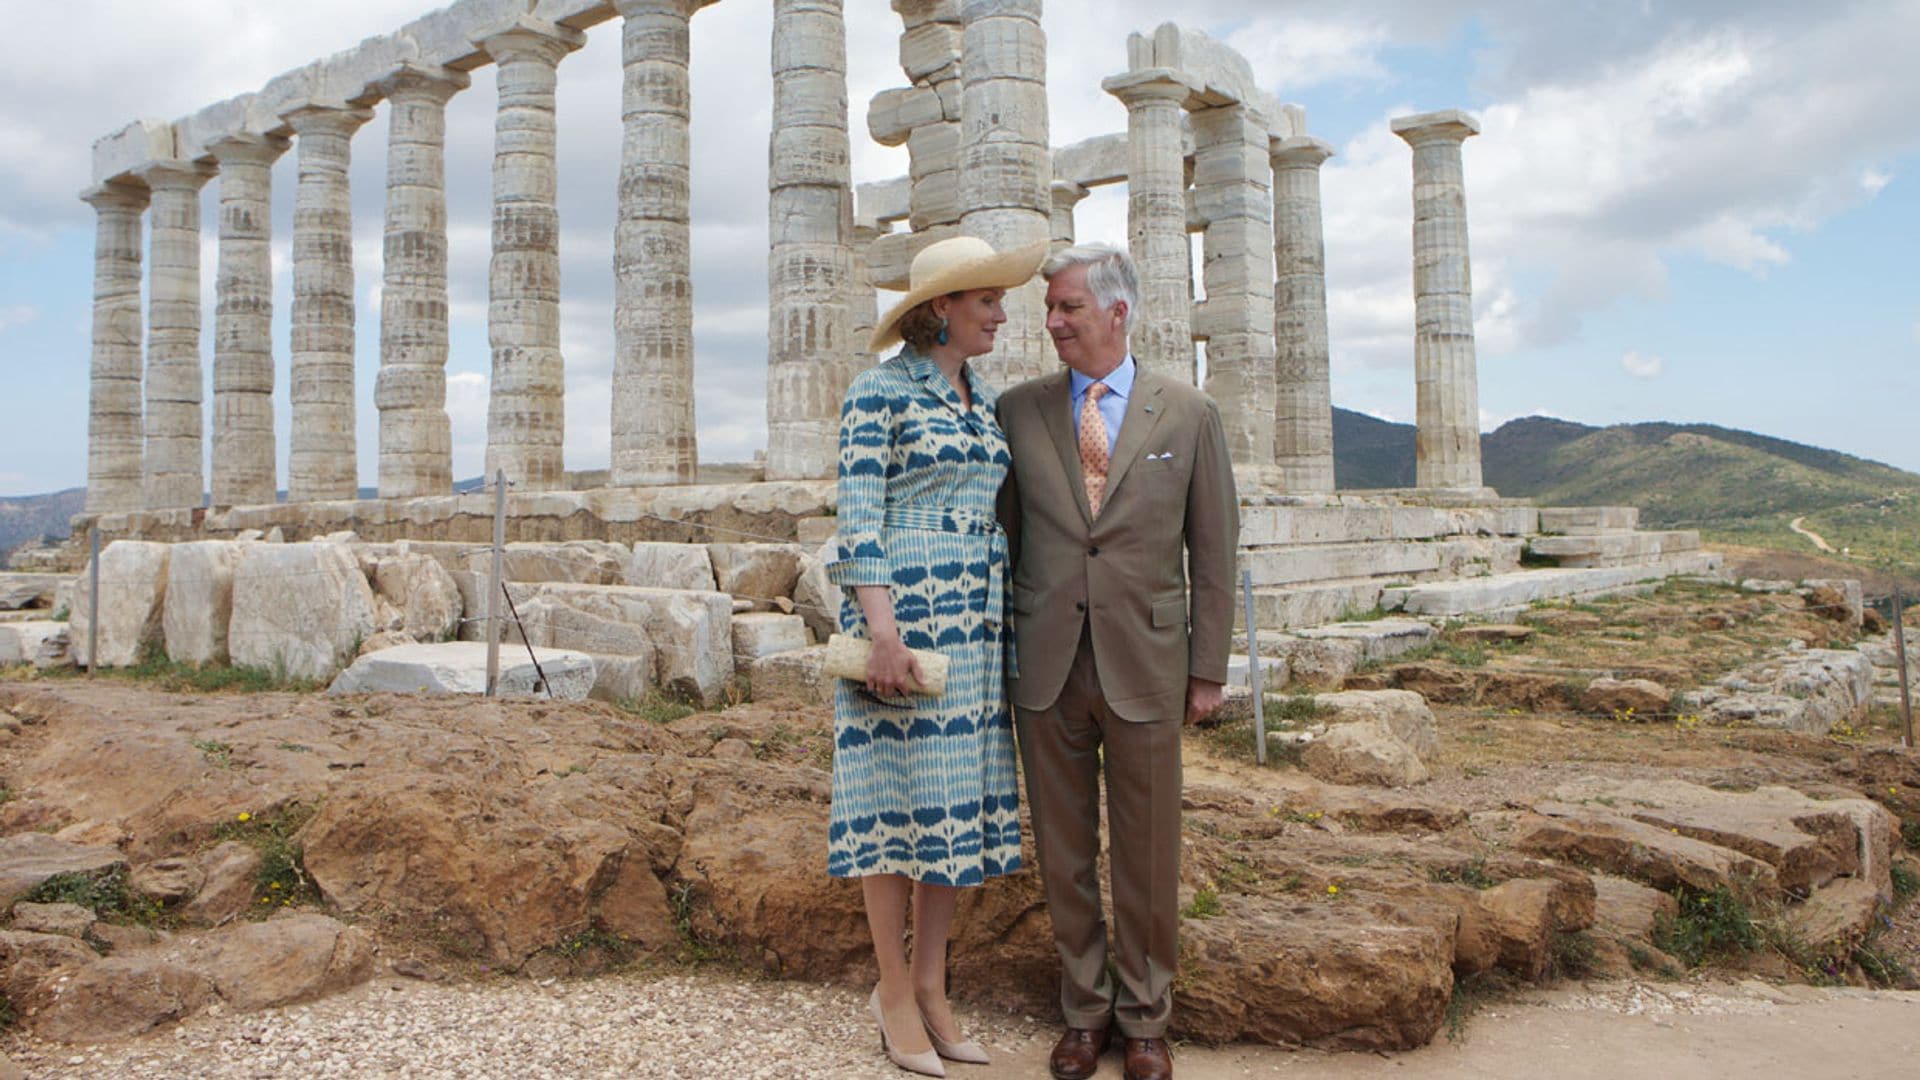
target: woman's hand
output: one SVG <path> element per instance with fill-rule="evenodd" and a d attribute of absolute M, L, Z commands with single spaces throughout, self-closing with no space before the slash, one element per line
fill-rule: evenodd
<path fill-rule="evenodd" d="M 897 635 L 873 640 L 866 672 L 866 685 L 871 693 L 886 696 L 900 696 L 917 691 L 924 686 L 924 676 L 918 660 Z"/>

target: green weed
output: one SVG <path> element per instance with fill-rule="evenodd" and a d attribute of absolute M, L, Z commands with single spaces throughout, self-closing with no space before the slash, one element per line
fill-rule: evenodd
<path fill-rule="evenodd" d="M 1761 947 L 1763 939 L 1746 903 L 1725 886 L 1703 892 L 1683 887 L 1675 893 L 1679 909 L 1678 916 L 1661 915 L 1655 919 L 1653 942 L 1663 951 L 1695 968 L 1710 958 L 1731 956 L 1754 951 Z"/>
<path fill-rule="evenodd" d="M 1499 884 L 1500 879 L 1487 872 L 1485 858 L 1477 858 L 1457 866 L 1436 866 L 1428 868 L 1428 876 L 1433 882 L 1459 884 L 1481 891 Z"/>
<path fill-rule="evenodd" d="M 1184 919 L 1207 919 L 1217 917 L 1225 912 L 1215 888 L 1208 887 L 1197 890 L 1192 901 L 1181 909 L 1180 915 Z"/>
<path fill-rule="evenodd" d="M 37 903 L 70 903 L 89 909 L 101 920 L 112 923 L 150 926 L 162 921 L 162 912 L 157 904 L 131 889 L 125 867 L 115 867 L 100 873 L 72 872 L 52 876 L 21 897 L 22 901 Z"/>
<path fill-rule="evenodd" d="M 664 690 L 656 690 L 643 697 L 624 699 L 618 703 L 621 709 L 653 724 L 667 724 L 693 714 L 698 710 L 683 699 Z"/>
<path fill-rule="evenodd" d="M 317 807 L 295 803 L 263 816 L 244 812 L 216 826 L 212 834 L 219 840 L 232 840 L 247 844 L 259 854 L 260 862 L 256 872 L 254 910 L 261 915 L 286 907 L 320 903 L 320 892 L 305 870 L 303 845 L 292 838 L 315 814 Z"/>

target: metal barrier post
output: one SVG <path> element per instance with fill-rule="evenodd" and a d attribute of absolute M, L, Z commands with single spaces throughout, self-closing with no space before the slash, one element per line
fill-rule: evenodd
<path fill-rule="evenodd" d="M 97 663 L 100 584 L 100 563 L 101 553 L 100 532 L 97 525 L 90 530 L 91 559 L 89 566 L 89 613 L 87 671 L 89 677 L 93 676 Z"/>
<path fill-rule="evenodd" d="M 1902 746 L 1911 750 L 1915 745 L 1914 729 L 1909 687 L 1908 666 L 1903 624 L 1903 601 L 1902 590 L 1896 585 L 1893 594 L 1893 613 L 1895 655 L 1899 678 L 1903 731 Z"/>
<path fill-rule="evenodd" d="M 500 603 L 503 591 L 503 561 L 505 536 L 506 482 L 503 470 L 497 470 L 494 480 L 495 502 L 491 564 L 487 610 L 487 654 L 486 697 L 496 697 L 499 672 L 499 649 L 502 626 Z"/>
<path fill-rule="evenodd" d="M 1242 581 L 1246 623 L 1246 635 L 1249 660 L 1249 684 L 1253 707 L 1256 763 L 1265 766 L 1267 757 L 1267 743 L 1264 719 L 1264 697 L 1262 664 L 1258 646 L 1252 583 L 1250 570 L 1242 569 Z"/>

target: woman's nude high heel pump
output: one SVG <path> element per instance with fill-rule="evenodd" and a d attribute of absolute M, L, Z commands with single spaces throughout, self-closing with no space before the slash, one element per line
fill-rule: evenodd
<path fill-rule="evenodd" d="M 879 1028 L 883 1049 L 890 1061 L 901 1069 L 931 1077 L 945 1077 L 946 1073 L 938 1051 L 932 1050 L 909 1054 L 896 1051 L 888 1034 L 884 1014 L 881 1008 L 877 986 L 869 999 L 869 1009 Z"/>
<path fill-rule="evenodd" d="M 974 1040 L 964 1037 L 956 1042 L 947 1042 L 926 1023 L 923 1016 L 923 1024 L 938 1057 L 959 1063 L 985 1065 L 991 1062 L 985 1050 Z"/>

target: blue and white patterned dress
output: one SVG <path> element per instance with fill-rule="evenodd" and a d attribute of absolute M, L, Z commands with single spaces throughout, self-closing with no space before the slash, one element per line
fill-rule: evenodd
<path fill-rule="evenodd" d="M 933 884 L 972 886 L 1021 867 L 1015 752 L 1003 678 L 1005 539 L 995 517 L 995 498 L 1010 465 L 1009 447 L 992 409 L 996 394 L 965 368 L 975 407 L 968 411 L 932 360 L 910 347 L 854 378 L 843 406 L 839 446 L 837 558 L 827 569 L 832 582 L 844 588 L 840 623 L 846 634 L 868 636 L 853 586 L 888 585 L 902 640 L 911 648 L 939 650 L 950 662 L 943 696 L 914 696 L 892 705 L 868 694 L 862 684 L 837 679 L 828 871 L 839 878 L 893 873 Z"/>

